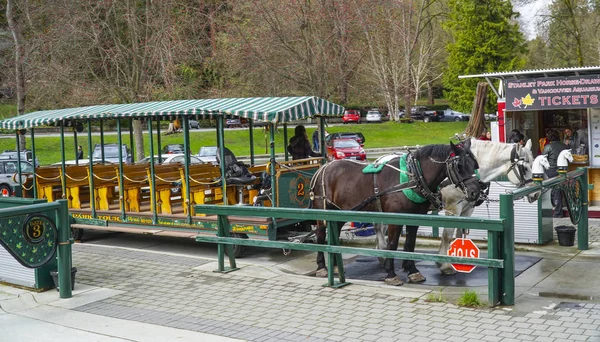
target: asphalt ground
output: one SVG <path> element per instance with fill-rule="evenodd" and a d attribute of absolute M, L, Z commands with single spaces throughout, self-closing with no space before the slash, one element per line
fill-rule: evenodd
<path fill-rule="evenodd" d="M 0 341 L 224 341 L 238 340 L 251 341 L 590 341 L 600 341 L 600 220 L 590 219 L 590 250 L 578 251 L 576 247 L 562 247 L 555 241 L 543 246 L 518 245 L 516 254 L 541 259 L 516 277 L 516 303 L 513 307 L 467 308 L 456 305 L 457 298 L 467 287 L 461 286 L 439 286 L 406 284 L 400 287 L 390 287 L 379 281 L 351 279 L 352 285 L 337 289 L 323 287 L 324 279 L 307 276 L 314 270 L 315 253 L 294 251 L 286 257 L 278 250 L 250 249 L 248 258 L 238 259 L 240 270 L 224 274 L 212 272 L 217 268 L 216 247 L 181 239 L 160 240 L 150 236 L 101 233 L 73 246 L 73 263 L 78 269 L 73 299 L 59 299 L 55 290 L 38 293 L 0 285 Z M 341 234 L 346 243 L 372 245 L 374 238 Z M 417 249 L 434 251 L 437 240 L 418 238 Z M 476 292 L 484 302 L 487 297 L 487 286 L 468 287 Z M 355 261 L 356 255 L 343 255 L 347 262 Z M 554 225 L 565 224 L 560 219 Z M 430 301 L 441 297 L 442 301 Z"/>

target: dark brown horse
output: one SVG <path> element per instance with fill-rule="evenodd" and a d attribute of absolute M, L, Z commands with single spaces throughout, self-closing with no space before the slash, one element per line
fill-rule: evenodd
<path fill-rule="evenodd" d="M 392 158 L 378 174 L 365 174 L 361 171 L 367 165 L 349 160 L 340 160 L 328 163 L 321 167 L 314 176 L 311 183 L 311 191 L 313 195 L 313 209 L 326 209 L 376 211 L 404 213 L 426 214 L 432 205 L 440 205 L 440 199 L 436 192 L 438 187 L 446 178 L 462 190 L 467 201 L 476 201 L 480 193 L 480 184 L 475 176 L 475 171 L 478 167 L 477 162 L 470 152 L 470 141 L 460 147 L 453 144 L 447 145 L 428 145 L 406 156 L 408 171 L 399 170 L 400 156 Z M 387 250 L 397 250 L 402 225 L 389 225 Z M 387 273 L 385 282 L 392 285 L 402 285 L 403 283 L 394 271 L 394 259 L 385 259 L 384 266 Z M 413 260 L 404 260 L 403 267 L 408 274 L 409 283 L 426 281 L 416 268 Z M 418 226 L 407 226 L 407 230 L 404 251 L 414 252 Z M 423 195 L 425 200 L 421 203 L 411 201 L 403 192 L 406 188 L 407 184 Z M 323 252 L 317 254 L 317 276 L 327 276 L 327 271 Z M 318 244 L 325 244 L 325 227 L 320 223 L 316 232 Z M 410 178 L 410 182 L 400 185 L 400 172 L 406 172 Z"/>

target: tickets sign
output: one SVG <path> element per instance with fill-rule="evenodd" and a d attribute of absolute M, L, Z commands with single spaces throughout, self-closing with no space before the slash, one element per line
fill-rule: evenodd
<path fill-rule="evenodd" d="M 583 76 L 561 77 L 556 77 L 516 80 L 510 80 L 506 81 L 506 111 L 521 111 L 562 109 L 573 108 L 588 108 L 600 106 L 600 75 L 585 75 Z"/>

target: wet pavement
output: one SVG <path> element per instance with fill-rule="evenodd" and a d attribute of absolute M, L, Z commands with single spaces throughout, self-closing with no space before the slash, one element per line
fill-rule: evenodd
<path fill-rule="evenodd" d="M 379 281 L 351 279 L 352 285 L 337 289 L 323 287 L 324 279 L 307 276 L 315 267 L 315 253 L 295 252 L 286 257 L 279 251 L 251 250 L 247 259 L 238 259 L 239 271 L 224 274 L 216 273 L 216 248 L 175 239 L 161 246 L 154 239 L 112 234 L 73 246 L 73 261 L 78 270 L 73 299 L 59 299 L 56 290 L 36 293 L 0 285 L 0 335 L 11 341 L 52 341 L 56 340 L 117 341 L 195 340 L 210 341 L 240 340 L 251 341 L 531 341 L 600 341 L 600 220 L 590 220 L 590 250 L 578 251 L 576 247 L 562 247 L 555 241 L 544 246 L 517 245 L 517 255 L 536 261 L 516 277 L 516 305 L 512 307 L 482 308 L 467 308 L 456 305 L 456 300 L 466 287 L 407 284 L 401 287 L 390 287 Z M 417 249 L 435 251 L 437 240 L 418 238 Z M 487 298 L 487 283 L 471 287 L 484 302 Z M 352 244 L 374 244 L 372 237 L 353 237 Z M 119 237 L 131 243 L 106 243 Z M 344 255 L 347 264 L 361 257 Z M 36 335 L 36 331 L 45 331 L 48 335 Z"/>

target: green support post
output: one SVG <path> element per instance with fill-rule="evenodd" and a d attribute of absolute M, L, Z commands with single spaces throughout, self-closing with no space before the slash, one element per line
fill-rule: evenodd
<path fill-rule="evenodd" d="M 74 126 L 73 128 L 74 144 L 75 161 L 75 165 L 79 166 L 78 149 L 78 136 L 77 131 Z"/>
<path fill-rule="evenodd" d="M 119 161 L 119 166 L 118 164 L 119 172 L 120 184 L 124 184 L 123 181 L 123 156 L 122 151 L 121 120 L 119 117 L 116 122 L 117 124 L 118 155 Z M 123 201 L 121 207 L 121 218 L 124 222 L 126 219 L 124 200 Z M 124 194 L 123 193 L 124 189 L 120 189 L 120 198 L 123 198 Z"/>
<path fill-rule="evenodd" d="M 34 127 L 30 128 L 31 138 L 32 157 L 33 161 L 33 167 L 34 165 L 33 172 L 33 185 L 32 183 L 33 189 L 33 198 L 37 199 L 38 197 L 37 191 L 38 192 L 36 179 L 36 168 L 40 166 L 36 164 L 36 158 L 34 132 Z"/>
<path fill-rule="evenodd" d="M 579 222 L 577 231 L 578 247 L 579 250 L 588 250 L 589 246 L 588 235 L 589 224 L 588 219 L 589 196 L 588 192 L 589 188 L 588 179 L 588 169 L 584 167 L 580 167 L 577 169 L 583 171 L 583 174 L 581 175 L 582 185 L 581 194 L 582 200 L 581 217 Z"/>
<path fill-rule="evenodd" d="M 129 129 L 130 151 L 132 158 L 132 164 L 135 163 L 136 159 L 135 155 L 136 156 L 134 144 L 133 125 L 133 118 L 130 118 L 129 121 Z"/>
<path fill-rule="evenodd" d="M 62 199 L 66 199 L 66 172 L 65 161 L 66 157 L 65 152 L 64 129 L 64 121 L 63 119 L 60 123 L 60 139 L 61 157 L 62 161 L 61 166 L 62 177 L 61 182 L 61 187 L 62 193 L 61 197 Z"/>
<path fill-rule="evenodd" d="M 105 161 L 104 141 L 104 133 L 103 122 L 104 122 L 101 118 L 99 121 L 100 133 L 100 137 L 101 155 L 101 160 L 103 164 Z M 92 152 L 91 150 L 90 152 Z"/>
<path fill-rule="evenodd" d="M 285 123 L 283 124 L 284 142 L 284 160 L 287 161 L 289 160 L 289 154 L 287 150 L 288 142 L 288 134 L 287 123 Z"/>
<path fill-rule="evenodd" d="M 488 267 L 488 302 L 490 307 L 496 306 L 501 300 L 502 295 L 500 283 L 500 269 L 493 267 Z M 488 231 L 488 259 L 501 259 L 500 240 L 500 235 L 496 232 L 492 231 Z"/>
<path fill-rule="evenodd" d="M 270 129 L 269 131 L 270 135 L 269 141 L 270 149 L 270 163 L 272 179 L 271 184 L 272 193 L 271 194 L 272 202 L 272 206 L 276 208 L 278 201 L 278 194 L 276 174 L 276 167 L 275 144 L 275 126 L 273 123 L 269 123 Z M 276 222 L 273 218 L 273 223 L 275 226 Z"/>
<path fill-rule="evenodd" d="M 153 137 L 152 130 L 153 132 L 152 125 L 152 120 L 148 119 L 148 124 L 149 145 L 150 151 L 150 169 L 151 173 L 150 186 L 150 190 L 153 195 L 152 198 L 155 200 L 151 201 L 152 219 L 153 224 L 158 224 L 158 218 L 156 204 L 157 199 L 156 198 L 155 172 L 154 147 Z"/>
<path fill-rule="evenodd" d="M 72 254 L 71 246 L 72 242 L 70 231 L 71 231 L 70 227 L 68 211 L 67 200 L 58 200 L 60 206 L 56 213 L 55 219 L 58 232 L 58 251 L 57 255 L 58 263 L 58 276 L 59 294 L 60 298 L 71 298 L 72 296 L 71 282 Z"/>
<path fill-rule="evenodd" d="M 255 120 L 249 119 L 249 130 L 250 150 L 250 163 L 253 167 L 255 165 L 255 161 L 254 142 L 254 128 L 253 121 Z"/>
<path fill-rule="evenodd" d="M 19 130 L 16 130 L 16 134 L 17 142 L 16 146 L 17 148 L 17 166 L 18 164 L 17 170 L 17 174 L 19 181 L 19 186 L 16 190 L 17 194 L 15 195 L 22 197 L 23 197 L 23 190 L 24 190 L 22 181 L 21 164 L 21 152 L 20 135 Z"/>
<path fill-rule="evenodd" d="M 237 270 L 235 258 L 233 248 L 233 246 L 229 244 L 224 244 L 218 243 L 218 269 L 213 272 L 222 273 L 228 273 Z M 217 233 L 219 237 L 230 237 L 229 230 L 230 230 L 229 223 L 228 219 L 226 215 L 217 215 L 218 223 L 218 231 Z M 225 249 L 227 249 L 227 253 L 229 258 L 230 267 L 224 267 L 224 261 Z"/>
<path fill-rule="evenodd" d="M 338 288 L 351 284 L 345 281 L 345 277 L 342 253 L 328 253 L 328 283 L 323 285 L 331 287 Z M 339 246 L 339 226 L 340 222 L 328 220 L 327 223 L 327 241 L 329 246 Z M 339 282 L 335 282 L 334 276 L 335 264 L 337 264 L 338 270 Z"/>
<path fill-rule="evenodd" d="M 502 258 L 504 261 L 504 268 L 500 272 L 500 285 L 502 297 L 501 302 L 504 305 L 514 305 L 515 299 L 515 281 L 514 277 L 515 269 L 514 234 L 514 194 L 500 194 L 500 219 L 504 220 L 504 229 L 501 235 Z"/>
<path fill-rule="evenodd" d="M 217 121 L 217 132 L 222 134 L 218 134 L 217 141 L 219 147 L 218 150 L 219 155 L 218 156 L 220 163 L 221 176 L 222 184 L 222 191 L 223 205 L 228 205 L 227 194 L 227 187 L 225 173 L 226 171 L 224 165 L 224 136 L 223 138 L 224 132 L 224 120 L 225 120 L 223 115 L 218 115 L 216 119 Z"/>
<path fill-rule="evenodd" d="M 92 145 L 91 120 L 88 119 L 88 151 L 90 151 L 88 158 L 89 160 L 90 180 L 89 178 L 90 186 L 90 204 L 92 215 L 92 217 L 96 218 L 96 214 L 95 201 L 96 200 L 94 190 L 95 189 L 94 185 L 93 160 Z"/>
<path fill-rule="evenodd" d="M 181 191 L 185 191 L 186 193 L 187 202 L 184 204 L 187 209 L 187 223 L 190 224 L 192 223 L 191 203 L 190 180 L 190 173 L 189 169 L 190 163 L 190 157 L 191 151 L 189 135 L 189 116 L 183 116 L 182 119 L 183 124 L 184 142 L 184 176 L 186 180 L 187 185 L 185 189 L 181 189 Z"/>
<path fill-rule="evenodd" d="M 161 156 L 162 155 L 161 150 L 162 146 L 160 132 L 160 117 L 157 121 L 157 129 L 156 127 L 157 135 L 157 152 L 159 164 L 162 159 Z M 153 151 L 150 152 L 153 153 Z"/>

